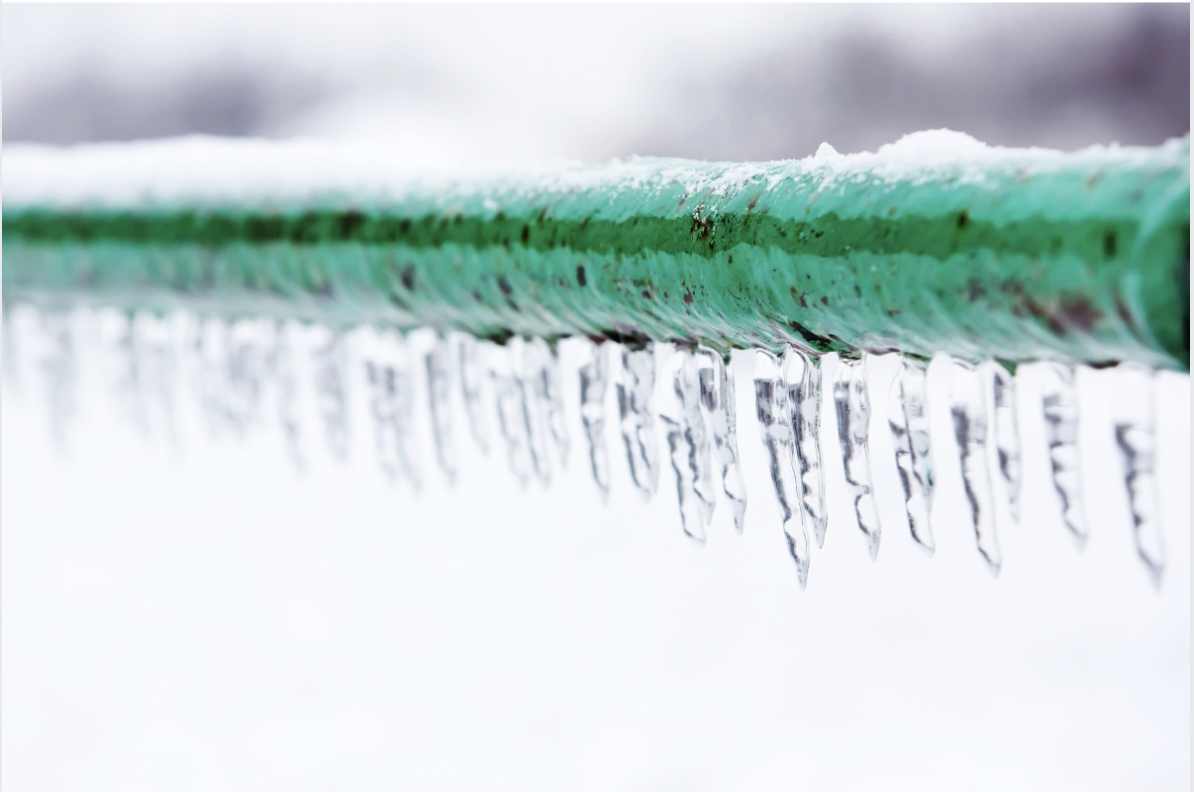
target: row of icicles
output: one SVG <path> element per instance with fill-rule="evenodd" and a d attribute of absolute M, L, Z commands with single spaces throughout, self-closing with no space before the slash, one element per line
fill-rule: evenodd
<path fill-rule="evenodd" d="M 568 457 L 570 444 L 556 349 L 539 338 L 513 338 L 502 346 L 455 332 L 442 337 L 423 330 L 424 344 L 394 331 L 366 329 L 364 373 L 378 465 L 387 477 L 421 489 L 423 472 L 414 442 L 417 365 L 423 369 L 436 464 L 449 482 L 457 480 L 457 455 L 449 405 L 454 391 L 461 397 L 472 441 L 488 455 L 499 437 L 512 474 L 524 485 L 533 479 L 549 483 L 555 465 Z M 632 485 L 648 499 L 659 489 L 662 464 L 656 417 L 661 421 L 684 533 L 702 543 L 720 495 L 741 532 L 747 503 L 739 460 L 734 381 L 720 352 L 660 343 L 639 347 L 572 339 L 585 347 L 579 371 L 579 412 L 591 476 L 603 499 L 610 493 L 610 456 L 605 431 L 607 391 L 613 385 L 622 442 Z M 823 383 L 821 358 L 791 346 L 781 356 L 755 349 L 754 381 L 756 414 L 784 534 L 802 586 L 807 582 L 813 545 L 824 544 L 828 516 L 821 461 L 822 387 L 831 388 L 836 430 L 853 516 L 875 557 L 882 533 L 873 491 L 869 444 L 870 396 L 865 375 L 866 357 L 839 359 L 832 382 Z M 199 397 L 212 430 L 242 432 L 257 418 L 267 378 L 277 386 L 277 419 L 296 465 L 306 464 L 296 403 L 300 333 L 314 331 L 318 337 L 310 349 L 317 403 L 329 449 L 340 460 L 348 456 L 346 332 L 261 321 L 192 320 L 186 342 L 199 364 Z M 996 504 L 1018 521 L 1021 483 L 1019 430 L 1013 376 L 994 360 L 975 365 L 955 361 L 948 406 L 969 519 L 981 557 L 996 574 L 1002 561 L 996 526 Z M 889 426 L 900 492 L 913 539 L 928 551 L 935 547 L 930 518 L 935 483 L 930 448 L 926 361 L 902 355 L 890 395 Z M 1114 441 L 1121 460 L 1136 551 L 1154 581 L 1159 583 L 1165 560 L 1155 472 L 1155 412 L 1150 397 L 1131 419 L 1114 422 Z M 1041 403 L 1051 480 L 1066 528 L 1080 541 L 1088 534 L 1081 503 L 1081 467 L 1077 441 L 1079 411 L 1074 366 L 1048 362 Z M 15 379 L 20 339 L 36 338 L 38 368 L 47 382 L 48 407 L 59 439 L 72 412 L 78 320 L 99 321 L 93 312 L 43 312 L 21 307 L 26 332 L 5 321 L 6 375 Z M 125 363 L 124 392 L 134 402 L 132 420 L 145 423 L 144 391 L 156 392 L 169 413 L 177 322 L 149 315 L 102 314 Z M 1151 370 L 1120 367 L 1141 380 L 1139 394 L 1151 394 Z M 496 409 L 486 409 L 485 391 L 491 390 Z"/>

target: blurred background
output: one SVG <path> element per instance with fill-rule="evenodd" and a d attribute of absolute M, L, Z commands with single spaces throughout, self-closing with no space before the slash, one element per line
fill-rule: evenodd
<path fill-rule="evenodd" d="M 5 6 L 3 12 L 4 139 L 64 144 L 200 133 L 241 136 L 384 139 L 400 157 L 601 159 L 631 153 L 713 159 L 772 159 L 810 155 L 823 140 L 844 152 L 871 149 L 909 132 L 940 127 L 959 129 L 989 143 L 1073 148 L 1094 143 L 1154 144 L 1189 130 L 1189 5 L 727 6 L 320 6 Z"/>
<path fill-rule="evenodd" d="M 1113 434 L 1115 371 L 1081 372 L 1081 441 L 1090 542 L 1080 552 L 1065 531 L 1047 473 L 1038 383 L 1029 367 L 1018 378 L 1024 461 L 1024 521 L 1000 534 L 1006 563 L 993 579 L 975 551 L 956 462 L 941 365 L 929 371 L 937 491 L 933 514 L 938 550 L 931 560 L 907 536 L 894 467 L 879 464 L 874 483 L 885 531 L 877 563 L 849 519 L 833 521 L 801 592 L 785 549 L 754 415 L 750 355 L 734 355 L 742 462 L 750 493 L 744 535 L 736 535 L 722 503 L 703 549 L 681 537 L 670 476 L 649 504 L 631 492 L 615 419 L 605 427 L 614 464 L 613 497 L 603 508 L 581 459 L 575 355 L 563 361 L 573 459 L 547 489 L 520 490 L 499 460 L 468 447 L 455 404 L 462 479 L 455 489 L 433 473 L 428 425 L 418 427 L 428 485 L 420 496 L 388 486 L 377 470 L 359 354 L 352 355 L 353 453 L 340 465 L 324 451 L 311 371 L 299 379 L 310 468 L 295 474 L 273 412 L 244 440 L 213 436 L 198 405 L 208 383 L 179 353 L 177 428 L 144 439 L 122 413 L 123 359 L 115 340 L 83 328 L 78 389 L 64 395 L 38 366 L 36 332 L 16 340 L 26 367 L 5 362 L 0 510 L 2 720 L 0 786 L 14 790 L 312 789 L 713 790 L 830 789 L 1188 790 L 1190 775 L 1190 378 L 1161 376 L 1158 462 L 1170 566 L 1158 592 L 1135 560 Z M 915 6 L 21 6 L 1 7 L 4 141 L 70 144 L 192 134 L 383 141 L 396 158 L 461 162 L 649 154 L 718 159 L 799 158 L 827 140 L 842 152 L 873 148 L 920 128 L 953 127 L 995 144 L 1073 148 L 1095 143 L 1154 144 L 1189 131 L 1189 6 Z M 893 458 L 884 420 L 894 361 L 883 358 L 871 370 L 873 459 Z M 851 509 L 836 443 L 823 443 L 831 515 Z M 65 454 L 49 441 L 46 406 L 63 401 L 71 417 Z"/>

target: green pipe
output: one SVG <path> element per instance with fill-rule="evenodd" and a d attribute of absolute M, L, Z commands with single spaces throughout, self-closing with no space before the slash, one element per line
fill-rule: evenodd
<path fill-rule="evenodd" d="M 896 351 L 927 357 L 935 352 L 1015 362 L 1044 359 L 1099 364 L 1125 361 L 1189 370 L 1189 138 L 1152 148 L 1114 148 L 1067 154 L 1004 150 L 986 158 L 936 161 L 913 169 L 877 155 L 740 165 L 640 159 L 595 170 L 565 169 L 550 177 L 395 185 L 353 193 L 311 186 L 301 193 L 228 198 L 165 188 L 157 200 L 99 192 L 70 200 L 21 189 L 5 197 L 4 222 L 4 298 L 53 306 L 83 304 L 156 311 L 184 308 L 210 314 L 461 329 L 485 337 L 584 335 L 628 341 L 659 340 L 774 349 L 793 342 L 818 351 Z M 21 162 L 19 152 L 10 157 L 28 184 L 60 178 L 53 154 Z"/>

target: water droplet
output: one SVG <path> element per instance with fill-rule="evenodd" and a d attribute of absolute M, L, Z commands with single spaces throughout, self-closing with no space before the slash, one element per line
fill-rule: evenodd
<path fill-rule="evenodd" d="M 1042 393 L 1042 406 L 1045 424 L 1045 436 L 1053 484 L 1061 509 L 1063 522 L 1080 546 L 1084 544 L 1088 536 L 1081 496 L 1081 467 L 1078 447 L 1079 407 L 1076 386 L 1076 370 L 1073 366 L 1051 362 L 1043 363 L 1044 382 Z"/>
<path fill-rule="evenodd" d="M 865 359 L 839 358 L 833 390 L 836 411 L 838 436 L 841 447 L 846 482 L 858 526 L 867 539 L 869 553 L 872 559 L 877 558 L 881 536 L 881 530 L 872 490 L 868 443 L 870 407 L 865 376 Z"/>
<path fill-rule="evenodd" d="M 736 422 L 736 411 L 734 381 L 728 374 L 726 366 L 721 354 L 711 349 L 703 348 L 698 351 L 697 362 L 701 404 L 706 416 L 712 439 L 713 454 L 720 469 L 721 489 L 730 505 L 735 528 L 740 534 L 743 530 L 746 505 L 746 491 L 740 467 Z"/>
<path fill-rule="evenodd" d="M 654 349 L 649 347 L 640 349 L 623 348 L 621 358 L 622 376 L 616 387 L 621 432 L 627 456 L 630 475 L 634 486 L 644 498 L 650 499 L 658 489 L 659 473 L 658 446 L 655 431 L 652 398 L 655 387 L 656 374 Z"/>
<path fill-rule="evenodd" d="M 820 445 L 821 409 L 821 369 L 819 360 L 794 347 L 789 347 L 782 358 L 782 376 L 786 386 L 791 407 L 791 417 L 797 478 L 800 488 L 800 505 L 805 523 L 812 527 L 818 547 L 823 547 L 827 531 L 827 515 Z"/>
<path fill-rule="evenodd" d="M 989 420 L 988 407 L 980 374 L 969 364 L 955 361 L 951 374 L 952 401 L 951 406 L 951 418 L 959 455 L 962 484 L 979 552 L 993 574 L 998 574 L 1002 560 L 993 508 L 993 500 L 987 443 Z"/>
<path fill-rule="evenodd" d="M 587 342 L 586 358 L 578 370 L 580 413 L 593 478 L 603 502 L 608 502 L 610 491 L 609 457 L 605 433 L 605 402 L 609 379 L 609 357 L 607 344 Z"/>
<path fill-rule="evenodd" d="M 438 465 L 450 485 L 456 484 L 458 468 L 452 423 L 452 370 L 451 361 L 452 347 L 440 336 L 432 339 L 423 357 L 433 441 Z"/>
<path fill-rule="evenodd" d="M 895 460 L 912 537 L 922 547 L 932 554 L 935 546 L 930 520 L 930 513 L 934 483 L 932 464 L 926 389 L 927 365 L 922 361 L 901 355 L 895 379 L 892 384 L 889 423 L 893 437 Z"/>
<path fill-rule="evenodd" d="M 1121 400 L 1120 410 L 1113 424 L 1114 438 L 1123 468 L 1134 541 L 1137 554 L 1149 573 L 1154 585 L 1159 586 L 1165 566 L 1165 550 L 1159 505 L 1158 484 L 1156 474 L 1156 411 L 1155 372 L 1138 366 L 1120 365 L 1116 372 L 1127 380 L 1123 391 L 1128 398 Z"/>
<path fill-rule="evenodd" d="M 755 350 L 755 380 L 756 410 L 762 441 L 768 456 L 768 465 L 790 555 L 796 564 L 798 578 L 802 588 L 806 586 L 809 571 L 811 548 L 806 527 L 799 506 L 799 489 L 793 464 L 794 444 L 791 417 L 791 403 L 787 387 L 781 378 L 780 361 L 772 354 L 762 350 Z"/>

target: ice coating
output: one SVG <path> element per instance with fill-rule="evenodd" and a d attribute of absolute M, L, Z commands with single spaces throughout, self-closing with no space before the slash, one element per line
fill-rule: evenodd
<path fill-rule="evenodd" d="M 819 359 L 790 346 L 782 358 L 782 376 L 789 396 L 794 444 L 794 456 L 799 487 L 800 505 L 804 521 L 812 528 L 818 547 L 823 547 L 827 530 L 827 515 L 820 446 L 821 412 L 821 369 Z"/>
<path fill-rule="evenodd" d="M 761 440 L 767 454 L 768 466 L 790 555 L 796 564 L 798 579 L 802 588 L 806 587 L 811 557 L 811 548 L 807 530 L 799 504 L 800 492 L 793 461 L 794 439 L 792 434 L 791 405 L 787 387 L 782 379 L 779 359 L 767 351 L 756 351 L 754 381 L 756 400 L 756 412 Z"/>
<path fill-rule="evenodd" d="M 934 553 L 935 545 L 930 517 L 934 485 L 927 399 L 927 365 L 922 360 L 901 356 L 892 386 L 889 410 L 889 425 L 892 432 L 896 466 L 911 534 L 914 540 L 929 553 Z"/>
<path fill-rule="evenodd" d="M 608 502 L 610 491 L 610 465 L 605 433 L 606 407 L 605 403 L 609 380 L 609 344 L 586 341 L 587 346 L 586 359 L 578 369 L 580 413 L 592 476 L 603 502 Z"/>
<path fill-rule="evenodd" d="M 950 412 L 959 459 L 963 489 L 978 550 L 993 575 L 998 573 L 1003 562 L 997 532 L 988 455 L 989 411 L 982 376 L 974 367 L 964 362 L 954 361 L 952 374 L 952 397 Z"/>
<path fill-rule="evenodd" d="M 1042 392 L 1042 407 L 1045 424 L 1045 437 L 1048 453 L 1053 487 L 1057 495 L 1063 523 L 1080 545 L 1085 543 L 1088 533 L 1082 502 L 1081 485 L 1081 467 L 1078 445 L 1079 407 L 1076 386 L 1076 368 L 1067 365 L 1049 362 L 1041 364 L 1044 376 Z"/>
<path fill-rule="evenodd" d="M 659 475 L 658 446 L 654 428 L 654 408 L 652 402 L 656 379 L 655 350 L 651 347 L 639 349 L 623 347 L 621 357 L 622 377 L 616 387 L 620 426 L 632 482 L 642 496 L 648 499 L 654 495 L 658 487 Z"/>
<path fill-rule="evenodd" d="M 712 439 L 713 454 L 720 470 L 721 490 L 731 508 L 735 529 L 742 533 L 746 506 L 746 491 L 739 463 L 734 382 L 727 374 L 727 368 L 720 353 L 708 348 L 698 349 L 695 364 L 698 370 L 701 405 L 704 411 Z"/>
<path fill-rule="evenodd" d="M 867 539 L 868 551 L 872 559 L 877 559 L 881 536 L 879 517 L 874 500 L 868 443 L 870 408 L 865 373 L 865 358 L 840 358 L 837 367 L 833 390 L 837 421 L 837 431 L 842 454 L 846 483 L 850 496 L 857 525 Z"/>

